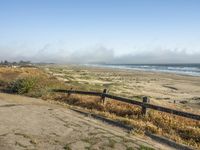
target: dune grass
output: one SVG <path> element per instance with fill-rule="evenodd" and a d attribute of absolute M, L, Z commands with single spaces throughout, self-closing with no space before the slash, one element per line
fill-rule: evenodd
<path fill-rule="evenodd" d="M 46 100 L 47 99 L 58 101 L 64 104 L 72 105 L 80 107 L 87 109 L 92 112 L 123 123 L 133 126 L 134 128 L 133 134 L 144 134 L 144 132 L 148 132 L 164 136 L 173 140 L 180 143 L 195 147 L 196 149 L 200 148 L 200 122 L 185 118 L 176 116 L 169 114 L 157 111 L 152 110 L 148 111 L 148 115 L 144 117 L 141 114 L 141 108 L 137 106 L 132 105 L 121 102 L 117 102 L 113 100 L 107 99 L 105 104 L 102 104 L 99 97 L 87 96 L 74 95 L 70 95 L 58 93 L 52 93 L 50 89 L 68 89 L 72 87 L 72 83 L 65 82 L 59 80 L 53 76 L 48 74 L 41 69 L 35 68 L 0 68 L 0 89 L 6 89 L 11 92 L 18 94 L 22 94 L 28 96 L 35 97 L 39 97 Z M 75 84 L 74 87 L 78 89 L 79 85 Z"/>
<path fill-rule="evenodd" d="M 117 102 L 109 99 L 108 98 L 105 104 L 100 103 L 100 98 L 92 96 L 84 96 L 74 95 L 58 94 L 57 96 L 55 95 L 54 99 L 70 105 L 73 105 L 85 108 L 95 113 L 123 123 L 128 125 L 132 125 L 134 128 L 134 133 L 140 134 L 144 134 L 144 132 L 149 132 L 155 134 L 161 135 L 171 139 L 177 142 L 181 143 L 198 148 L 200 148 L 200 122 L 193 120 L 165 113 L 152 110 L 149 110 L 148 115 L 144 117 L 141 114 L 141 108 L 137 106 L 132 105 L 121 102 Z"/>
<path fill-rule="evenodd" d="M 2 89 L 2 90 L 10 93 L 21 94 L 28 96 L 35 97 L 47 97 L 50 93 L 51 89 L 62 88 L 69 88 L 67 85 L 60 81 L 58 81 L 55 77 L 47 75 L 43 70 L 36 68 L 15 68 L 1 67 L 0 70 L 0 89 Z"/>

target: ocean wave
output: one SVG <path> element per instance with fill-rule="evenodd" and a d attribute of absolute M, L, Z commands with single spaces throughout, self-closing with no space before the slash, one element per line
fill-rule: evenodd
<path fill-rule="evenodd" d="M 130 64 L 126 65 L 120 64 L 121 65 L 112 64 L 108 65 L 110 64 L 93 64 L 92 66 L 100 67 L 104 67 L 120 69 L 127 69 L 138 70 L 145 71 L 162 72 L 173 73 L 177 74 L 181 74 L 195 76 L 200 76 L 200 64 L 170 64 L 172 65 L 166 64 L 146 65 L 140 64 L 142 65 L 136 64 Z M 90 66 L 92 65 L 90 64 L 89 64 Z"/>

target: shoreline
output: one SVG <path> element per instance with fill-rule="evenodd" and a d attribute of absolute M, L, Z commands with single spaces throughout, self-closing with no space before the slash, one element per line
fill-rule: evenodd
<path fill-rule="evenodd" d="M 185 76 L 198 77 L 200 77 L 200 73 L 194 72 L 188 72 L 184 71 L 186 72 L 182 71 L 183 72 L 179 71 L 166 70 L 150 69 L 144 69 L 136 68 L 126 67 L 122 65 L 116 66 L 118 65 L 114 66 L 116 65 L 106 65 L 90 64 L 78 64 L 81 66 L 96 67 L 101 68 L 105 68 L 103 69 L 107 68 L 114 69 L 124 70 L 139 71 L 145 72 L 156 73 L 160 73 L 173 74 Z"/>
<path fill-rule="evenodd" d="M 52 71 L 57 77 L 73 87 L 73 85 L 76 85 L 77 89 L 92 91 L 100 91 L 105 88 L 109 89 L 111 93 L 120 96 L 130 98 L 145 96 L 149 97 L 154 104 L 168 107 L 177 108 L 177 109 L 195 113 L 200 114 L 200 77 L 190 76 L 186 75 L 182 75 L 171 73 L 158 72 L 140 71 L 128 69 L 115 68 L 80 65 L 55 65 Z M 174 101 L 176 102 L 174 105 Z"/>

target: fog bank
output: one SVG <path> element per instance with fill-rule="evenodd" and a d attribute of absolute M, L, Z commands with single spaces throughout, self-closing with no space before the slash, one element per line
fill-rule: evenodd
<path fill-rule="evenodd" d="M 95 63 L 126 64 L 143 63 L 141 64 L 148 63 L 200 63 L 200 51 L 192 52 L 186 49 L 170 49 L 156 48 L 151 50 L 141 51 L 137 50 L 136 52 L 126 54 L 116 55 L 115 50 L 111 48 L 107 48 L 103 46 L 95 46 L 81 49 L 73 50 L 67 50 L 63 48 L 55 48 L 48 44 L 41 48 L 35 51 L 29 50 L 21 50 L 12 48 L 0 47 L 0 60 L 16 61 L 25 60 L 29 60 L 33 62 L 59 63 L 78 63 L 76 64 Z"/>

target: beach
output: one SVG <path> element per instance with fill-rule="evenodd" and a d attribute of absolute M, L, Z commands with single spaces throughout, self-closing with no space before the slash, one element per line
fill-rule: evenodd
<path fill-rule="evenodd" d="M 79 95 L 53 92 L 55 89 L 89 91 L 96 91 L 102 93 L 105 88 L 107 89 L 109 94 L 131 99 L 142 102 L 143 96 L 147 96 L 150 100 L 150 104 L 159 105 L 164 107 L 195 114 L 200 114 L 199 109 L 199 77 L 180 75 L 168 73 L 164 73 L 143 71 L 124 69 L 120 69 L 79 65 L 51 65 L 40 65 L 33 67 L 13 67 L 5 66 L 0 68 L 0 91 L 5 92 L 12 93 L 14 98 L 20 95 L 30 97 L 39 98 L 50 103 L 54 103 L 71 108 L 75 108 L 79 111 L 83 110 L 89 113 L 120 123 L 134 128 L 133 134 L 144 135 L 148 132 L 159 135 L 179 143 L 194 147 L 200 147 L 199 142 L 200 133 L 199 126 L 199 121 L 170 114 L 159 111 L 148 109 L 145 116 L 142 115 L 141 108 L 136 105 L 133 105 L 106 98 L 104 103 L 101 103 L 101 98 L 97 96 Z M 5 107 L 12 106 L 16 105 L 5 105 Z"/>
<path fill-rule="evenodd" d="M 155 104 L 163 106 L 166 106 L 200 114 L 199 107 L 200 109 L 200 77 L 191 76 L 187 75 L 182 75 L 173 73 L 155 72 L 147 71 L 113 68 L 92 66 L 76 65 L 69 65 L 65 66 L 61 65 L 60 66 L 56 65 L 57 66 L 50 66 L 46 68 L 48 71 L 59 79 L 64 81 L 68 84 L 77 89 L 77 88 L 86 90 L 95 91 L 103 90 L 104 88 L 108 89 L 110 93 L 120 96 L 131 98 L 139 98 L 139 99 L 143 96 L 149 97 L 150 101 Z"/>

